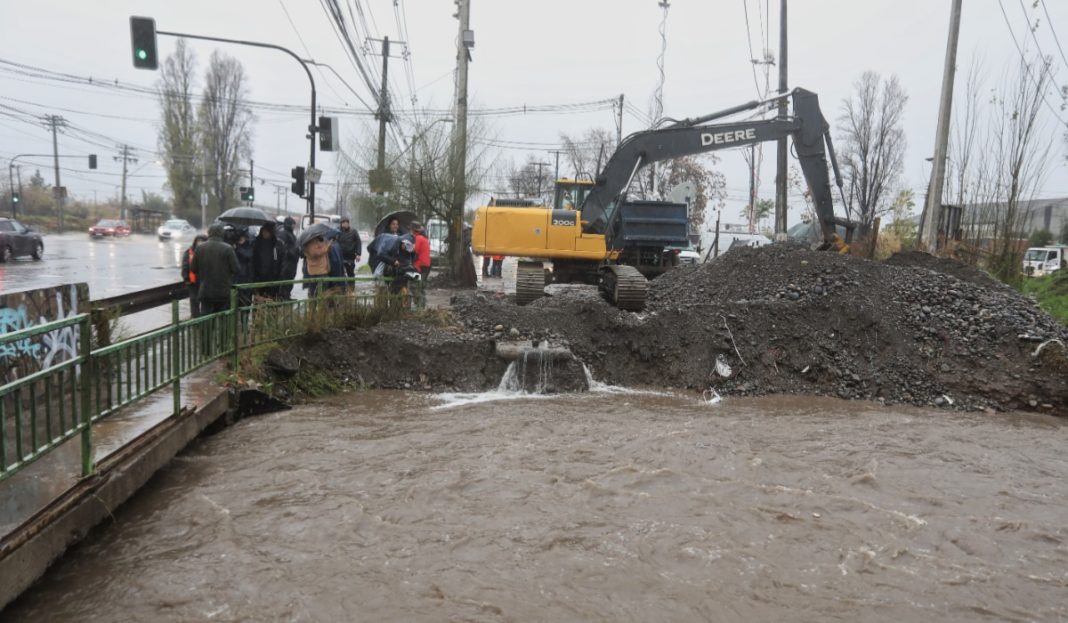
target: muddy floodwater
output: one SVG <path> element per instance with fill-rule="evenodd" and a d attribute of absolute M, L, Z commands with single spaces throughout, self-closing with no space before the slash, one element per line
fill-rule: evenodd
<path fill-rule="evenodd" d="M 458 400 L 442 409 L 440 396 L 364 391 L 274 415 L 250 418 L 189 448 L 82 545 L 75 548 L 0 618 L 15 621 L 996 621 L 1064 620 L 1068 614 L 1068 435 L 1061 421 L 1043 417 L 919 411 L 856 403 L 793 398 L 726 400 L 712 407 L 690 397 L 606 393 L 499 401 Z"/>

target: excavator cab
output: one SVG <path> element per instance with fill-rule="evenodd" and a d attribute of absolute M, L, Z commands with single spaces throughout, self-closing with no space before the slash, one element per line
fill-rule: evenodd
<path fill-rule="evenodd" d="M 553 209 L 558 210 L 577 210 L 583 203 L 587 195 L 595 186 L 594 182 L 590 180 L 561 178 L 556 181 Z"/>

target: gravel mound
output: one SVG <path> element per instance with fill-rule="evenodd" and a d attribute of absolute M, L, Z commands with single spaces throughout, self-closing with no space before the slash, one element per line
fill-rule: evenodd
<path fill-rule="evenodd" d="M 953 259 L 936 257 L 930 254 L 918 251 L 897 252 L 884 262 L 896 266 L 908 266 L 930 270 L 951 275 L 961 280 L 988 287 L 1007 287 L 995 278 L 978 268 Z"/>

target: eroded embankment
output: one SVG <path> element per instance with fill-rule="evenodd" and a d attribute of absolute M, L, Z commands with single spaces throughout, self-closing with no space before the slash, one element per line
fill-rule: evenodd
<path fill-rule="evenodd" d="M 289 346 L 290 353 L 351 382 L 373 387 L 471 391 L 496 388 L 509 363 L 494 353 L 501 340 L 536 343 L 543 341 L 571 350 L 577 360 L 556 362 L 548 391 L 582 389 L 582 362 L 592 368 L 597 379 L 619 385 L 717 390 L 722 395 L 808 394 L 960 408 L 1030 409 L 1068 416 L 1068 358 L 1062 345 L 1052 341 L 1035 357 L 1039 345 L 1054 339 L 1068 344 L 1068 330 L 1013 289 L 958 271 L 964 279 L 899 258 L 896 265 L 779 245 L 735 251 L 709 264 L 676 270 L 653 282 L 646 312 L 635 314 L 614 309 L 586 288 L 565 288 L 527 307 L 518 307 L 504 296 L 471 292 L 455 295 L 451 320 L 444 323 L 396 322 L 366 330 L 325 332 Z"/>

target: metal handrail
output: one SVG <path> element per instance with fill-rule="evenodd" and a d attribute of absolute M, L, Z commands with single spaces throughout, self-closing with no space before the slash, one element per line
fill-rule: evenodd
<path fill-rule="evenodd" d="M 330 311 L 315 322 L 344 320 L 348 310 L 367 306 L 367 301 L 385 301 L 386 309 L 403 310 L 404 306 L 393 306 L 392 295 L 382 298 L 381 292 L 336 298 L 329 296 L 325 287 L 319 287 L 315 298 L 260 302 L 245 306 L 239 305 L 239 291 L 288 285 L 372 282 L 378 285 L 389 280 L 362 275 L 354 277 L 323 277 L 233 285 L 230 309 L 209 315 L 179 321 L 177 301 L 172 301 L 172 319 L 169 325 L 95 350 L 90 347 L 91 315 L 86 313 L 1 335 L 0 344 L 16 342 L 75 326 L 79 327 L 79 345 L 76 356 L 0 386 L 0 482 L 73 437 L 81 435 L 83 476 L 93 473 L 92 423 L 131 406 L 170 384 L 174 395 L 174 413 L 180 411 L 180 379 L 208 364 L 230 356 L 236 369 L 241 351 L 266 342 L 294 338 L 304 330 L 306 320 L 325 309 Z M 351 301 L 355 308 L 318 305 L 327 300 Z M 267 325 L 255 326 L 264 311 L 268 317 Z M 288 306 L 293 312 L 272 315 Z"/>

